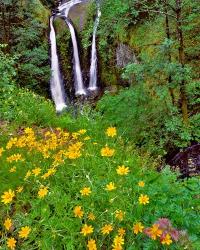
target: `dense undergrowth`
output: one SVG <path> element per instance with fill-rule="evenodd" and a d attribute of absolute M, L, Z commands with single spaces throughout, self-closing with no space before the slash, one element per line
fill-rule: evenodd
<path fill-rule="evenodd" d="M 37 96 L 29 91 L 14 89 L 12 98 L 6 99 L 1 107 L 1 119 L 5 122 L 1 123 L 1 171 L 1 203 L 0 207 L 1 219 L 1 236 L 0 241 L 2 249 L 6 249 L 9 244 L 17 249 L 97 249 L 124 249 L 198 249 L 199 243 L 199 213 L 198 192 L 200 183 L 198 177 L 187 180 L 177 181 L 177 175 L 167 168 L 159 174 L 156 170 L 160 163 L 158 159 L 140 151 L 123 129 L 124 125 L 119 122 L 108 119 L 97 113 L 93 112 L 86 106 L 74 117 L 69 111 L 61 116 L 56 116 L 51 102 Z M 117 124 L 118 128 L 106 128 Z"/>
<path fill-rule="evenodd" d="M 140 84 L 130 88 L 120 91 L 118 95 L 112 96 L 108 94 L 103 96 L 103 97 L 99 102 L 97 106 L 98 110 L 102 113 L 105 121 L 107 125 L 114 123 L 119 129 L 124 136 L 134 142 L 138 146 L 156 156 L 156 155 L 165 156 L 168 152 L 189 146 L 193 140 L 193 142 L 198 142 L 200 138 L 199 129 L 199 124 L 200 118 L 199 113 L 190 116 L 190 125 L 185 125 L 182 120 L 182 117 L 177 108 L 172 106 L 171 100 L 167 92 L 155 93 L 153 96 L 144 85 Z"/>

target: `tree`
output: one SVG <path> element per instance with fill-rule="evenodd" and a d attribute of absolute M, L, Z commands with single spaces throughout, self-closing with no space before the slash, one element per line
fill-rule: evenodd
<path fill-rule="evenodd" d="M 1 16 L 0 22 L 3 28 L 1 32 L 1 43 L 8 44 L 5 48 L 7 52 L 18 55 L 18 65 L 16 65 L 17 71 L 18 73 L 16 77 L 19 85 L 24 87 L 31 88 L 40 93 L 47 93 L 49 76 L 48 54 L 47 23 L 45 19 L 43 22 L 39 15 L 40 15 L 40 11 L 41 5 L 40 1 L 32 0 L 18 1 L 12 0 L 1 1 L 0 17 Z M 46 14 L 45 9 L 43 14 L 46 19 Z"/>
<path fill-rule="evenodd" d="M 189 0 L 156 0 L 150 2 L 146 0 L 141 1 L 135 0 L 133 3 L 132 7 L 140 13 L 148 13 L 149 17 L 155 18 L 155 13 L 159 14 L 165 17 L 165 31 L 167 40 L 173 41 L 177 44 L 178 54 L 178 59 L 176 63 L 176 70 L 175 75 L 180 77 L 176 79 L 179 84 L 180 96 L 180 103 L 183 120 L 184 124 L 188 124 L 189 119 L 188 102 L 188 98 L 187 94 L 186 87 L 188 83 L 188 70 L 189 68 L 186 59 L 186 46 L 184 42 L 188 27 L 190 27 L 191 20 L 195 17 L 198 10 L 198 4 Z M 171 96 L 174 104 L 175 104 L 174 97 L 174 91 L 171 85 L 173 78 L 170 73 L 168 77 L 168 81 L 169 91 Z M 176 58 L 176 54 L 172 55 L 170 50 L 168 50 L 168 64 L 174 64 Z M 188 19 L 188 10 L 190 10 L 190 22 Z"/>

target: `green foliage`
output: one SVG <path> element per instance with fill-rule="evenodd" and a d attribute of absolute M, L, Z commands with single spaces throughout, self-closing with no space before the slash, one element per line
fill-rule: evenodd
<path fill-rule="evenodd" d="M 16 66 L 17 75 L 15 81 L 21 86 L 28 88 L 43 94 L 47 92 L 47 88 L 49 79 L 50 72 L 48 64 L 48 53 L 47 30 L 48 25 L 47 16 L 47 11 L 45 8 L 41 9 L 41 4 L 39 0 L 23 1 L 16 1 L 13 0 L 9 1 L 4 1 L 1 5 L 0 13 L 1 13 L 0 23 L 3 29 L 0 32 L 1 36 L 0 42 L 7 44 L 6 51 L 11 54 L 17 54 L 18 58 Z M 43 18 L 41 18 L 41 11 L 43 11 Z"/>
<path fill-rule="evenodd" d="M 8 98 L 1 99 L 0 112 L 0 119 L 9 121 L 14 122 L 16 126 L 20 126 L 24 124 L 30 125 L 34 124 L 40 126 L 58 126 L 59 121 L 60 127 L 64 126 L 69 123 L 71 119 L 67 114 L 67 116 L 63 115 L 61 120 L 55 113 L 54 107 L 51 101 L 45 98 L 25 89 L 20 89 L 15 87 L 11 90 L 10 90 Z"/>
<path fill-rule="evenodd" d="M 124 1 L 116 0 L 111 1 L 113 2 L 107 1 L 103 1 L 101 6 L 102 10 L 102 19 L 100 27 L 101 29 L 100 33 L 105 36 L 104 37 L 106 40 L 108 37 L 115 38 L 117 37 L 126 35 L 124 31 L 125 30 L 126 30 L 128 26 L 131 22 L 130 7 L 131 9 L 131 1 L 127 1 L 123 0 Z M 109 32 L 112 30 L 112 33 Z"/>
<path fill-rule="evenodd" d="M 80 233 L 83 224 L 87 223 L 95 227 L 92 236 L 96 241 L 98 249 L 110 249 L 119 227 L 126 228 L 125 245 L 126 250 L 153 249 L 167 249 L 178 250 L 199 248 L 199 221 L 199 178 L 195 177 L 188 180 L 178 181 L 177 175 L 166 168 L 160 173 L 154 170 L 161 165 L 162 157 L 174 149 L 188 147 L 192 141 L 200 141 L 199 88 L 198 56 L 199 52 L 199 5 L 197 1 L 183 0 L 181 26 L 184 37 L 185 60 L 184 67 L 178 58 L 180 46 L 177 36 L 176 7 L 175 0 L 169 0 L 167 10 L 169 14 L 170 37 L 166 36 L 164 1 L 126 0 L 100 1 L 102 14 L 98 31 L 98 48 L 101 80 L 107 85 L 118 83 L 119 71 L 116 67 L 116 48 L 119 43 L 129 44 L 136 52 L 139 64 L 129 64 L 123 71 L 123 79 L 132 85 L 129 89 L 123 89 L 114 97 L 107 92 L 97 104 L 97 110 L 92 110 L 91 106 L 71 107 L 60 116 L 56 116 L 52 102 L 32 92 L 46 93 L 49 76 L 47 34 L 47 10 L 42 8 L 39 0 L 23 1 L 6 0 L 2 4 L 0 19 L 2 28 L 0 32 L 3 43 L 8 43 L 8 47 L 0 49 L 0 125 L 1 129 L 0 146 L 1 165 L 0 170 L 0 196 L 10 188 L 16 192 L 12 205 L 4 205 L 0 201 L 0 232 L 0 244 L 6 250 L 6 239 L 12 236 L 16 238 L 19 249 L 86 249 L 89 237 L 84 238 Z M 133 235 L 133 225 L 140 220 L 146 229 L 162 217 L 169 219 L 174 227 L 183 231 L 181 239 L 168 247 L 162 246 L 159 240 L 154 241 L 144 234 Z M 60 34 L 57 38 L 65 80 L 71 85 L 71 66 L 70 35 L 68 31 L 63 31 L 63 24 L 59 21 L 56 26 Z M 89 64 L 88 57 L 94 21 L 94 5 L 91 5 L 87 13 L 88 17 L 85 27 L 81 34 L 81 53 L 85 73 Z M 184 125 L 181 114 L 180 93 L 183 82 L 185 87 L 188 104 L 189 123 Z M 73 160 L 66 156 L 70 145 L 77 147 L 77 142 L 81 142 L 81 154 Z M 19 240 L 18 232 L 21 227 L 28 225 L 32 230 L 27 240 Z M 101 234 L 101 226 L 112 222 L 114 231 L 106 237 Z M 117 137 L 109 138 L 105 135 L 105 129 L 111 125 L 117 127 Z M 101 155 L 101 149 L 106 145 L 115 150 L 115 154 L 110 158 Z M 117 166 L 125 164 L 131 172 L 124 176 L 119 176 L 116 171 Z M 34 128 L 37 142 L 23 133 L 26 126 Z M 6 217 L 11 217 L 14 225 L 8 233 L 3 225 Z M 24 161 L 9 162 L 7 157 L 18 153 L 22 154 Z M 18 140 L 18 146 L 9 149 L 7 142 L 12 134 Z M 83 218 L 75 218 L 73 210 L 79 204 L 84 212 Z M 146 205 L 139 204 L 138 199 L 141 193 L 148 195 L 150 202 Z M 42 185 L 48 187 L 48 195 L 39 200 L 38 192 Z M 92 193 L 87 197 L 81 196 L 80 191 L 83 187 L 91 187 Z M 116 210 L 121 210 L 125 212 L 124 220 L 118 221 L 115 216 Z M 110 192 L 104 189 L 109 182 L 114 182 L 117 188 Z M 52 167 L 56 171 L 46 179 L 41 177 Z M 94 212 L 96 221 L 88 221 L 88 212 Z M 41 174 L 34 176 L 33 171 L 37 167 L 41 167 Z M 23 186 L 24 190 L 20 193 L 16 193 L 18 186 Z M 138 186 L 138 181 L 145 181 L 144 188 Z M 78 131 L 83 128 L 88 132 L 84 135 Z M 69 137 L 58 137 L 70 131 Z M 25 88 L 15 87 L 16 82 Z M 66 86 L 69 92 L 72 86 Z M 30 177 L 25 178 L 28 172 Z M 52 0 L 50 6 L 54 5 Z"/>
<path fill-rule="evenodd" d="M 199 141 L 199 130 L 198 126 L 199 122 L 199 115 L 195 115 L 190 118 L 191 122 L 190 126 L 188 127 L 183 124 L 181 116 L 176 108 L 172 107 L 171 100 L 167 89 L 162 88 L 161 91 L 151 92 L 145 85 L 140 83 L 140 84 L 126 90 L 121 90 L 118 95 L 114 96 L 106 95 L 99 101 L 97 108 L 103 115 L 105 123 L 116 125 L 122 134 L 139 146 L 147 150 L 156 155 L 165 155 L 170 150 L 180 147 L 185 147 L 190 144 L 190 141 Z"/>
<path fill-rule="evenodd" d="M 25 17 L 19 28 L 15 29 L 14 33 L 16 45 L 12 49 L 19 54 L 18 79 L 18 83 L 22 86 L 33 90 L 40 93 L 46 93 L 48 88 L 48 83 L 50 75 L 50 70 L 48 64 L 48 46 L 47 41 L 43 41 L 44 31 L 46 28 L 46 24 L 40 23 L 37 19 L 33 19 L 33 15 L 26 12 L 22 14 L 29 17 Z"/>
<path fill-rule="evenodd" d="M 14 77 L 16 76 L 16 72 L 14 66 L 15 66 L 17 57 L 16 56 L 12 57 L 9 55 L 3 52 L 3 48 L 4 49 L 8 46 L 4 45 L 0 45 L 0 69 L 1 73 L 0 78 L 0 89 L 8 88 L 14 84 Z"/>
<path fill-rule="evenodd" d="M 83 29 L 80 34 L 81 38 L 81 42 L 84 49 L 86 49 L 90 47 L 91 45 L 91 38 L 93 33 L 94 21 L 94 16 L 96 16 L 97 9 L 95 8 L 97 7 L 95 3 L 93 3 L 88 6 L 87 7 L 87 14 L 85 18 L 86 18 L 86 22 Z"/>
<path fill-rule="evenodd" d="M 1 182 L 0 194 L 9 189 L 15 190 L 23 185 L 23 192 L 17 193 L 11 204 L 0 204 L 0 209 L 2 230 L 1 245 L 5 248 L 8 233 L 3 226 L 4 221 L 9 216 L 12 220 L 14 227 L 9 234 L 16 238 L 21 227 L 30 226 L 31 232 L 26 240 L 19 240 L 17 244 L 19 248 L 28 249 L 32 247 L 39 249 L 47 249 L 51 248 L 60 249 L 86 249 L 87 242 L 90 238 L 94 238 L 99 249 L 105 248 L 110 249 L 119 228 L 123 227 L 126 231 L 125 240 L 125 247 L 132 250 L 147 249 L 166 249 L 158 240 L 154 241 L 142 232 L 137 235 L 133 234 L 133 225 L 139 221 L 147 228 L 160 218 L 167 218 L 171 221 L 173 226 L 179 230 L 186 230 L 186 237 L 170 245 L 168 249 L 179 250 L 186 246 L 196 250 L 199 243 L 199 212 L 198 191 L 200 186 L 199 178 L 194 178 L 187 181 L 176 181 L 177 176 L 167 168 L 161 173 L 154 171 L 152 165 L 157 164 L 147 156 L 140 156 L 136 148 L 124 142 L 119 131 L 117 137 L 109 138 L 104 133 L 105 128 L 101 123 L 91 128 L 84 135 L 75 130 L 78 141 L 85 143 L 81 148 L 81 156 L 76 159 L 69 159 L 65 157 L 60 162 L 59 154 L 67 150 L 70 145 L 74 145 L 77 141 L 72 134 L 66 139 L 59 134 L 67 133 L 58 128 L 49 130 L 45 128 L 41 129 L 35 128 L 33 134 L 22 130 L 13 132 L 19 143 L 7 148 L 1 156 L 0 178 Z M 86 223 L 93 226 L 94 230 L 93 235 L 84 237 L 80 233 L 82 226 Z M 116 151 L 113 157 L 102 157 L 100 151 L 107 144 Z M 101 228 L 106 224 L 112 223 L 113 231 L 108 236 L 101 234 Z M 131 171 L 126 175 L 118 175 L 116 169 L 123 164 Z M 8 162 L 7 157 L 20 152 L 24 160 Z M 73 211 L 76 206 L 81 206 L 84 213 L 83 218 L 76 218 Z M 42 185 L 49 188 L 47 195 L 40 199 L 37 194 Z M 146 194 L 149 198 L 149 204 L 143 205 L 139 203 L 138 199 L 141 194 Z M 92 193 L 88 196 L 82 196 L 79 191 L 85 187 L 90 187 Z M 104 190 L 109 181 L 115 183 L 116 189 L 111 191 Z M 53 165 L 56 172 L 46 178 L 41 178 Z M 125 212 L 123 220 L 119 220 L 115 217 L 117 209 Z M 93 221 L 88 219 L 88 215 L 91 211 L 97 218 Z M 35 176 L 32 171 L 36 168 L 40 167 L 41 173 Z M 145 181 L 145 187 L 138 187 L 139 181 Z M 17 167 L 14 172 L 9 172 L 13 166 Z M 7 141 L 0 145 L 6 148 Z M 49 157 L 45 157 L 45 153 L 50 153 Z M 77 119 L 76 123 L 82 124 Z M 26 175 L 29 170 L 30 176 Z M 89 136 L 89 140 L 84 139 Z M 50 149 L 54 145 L 58 145 Z"/>
<path fill-rule="evenodd" d="M 15 83 L 16 71 L 14 65 L 15 67 L 17 57 L 15 56 L 13 56 L 13 57 L 3 52 L 2 50 L 6 48 L 6 45 L 0 45 L 0 73 L 1 71 L 0 78 L 0 109 L 1 111 L 4 107 L 4 100 L 10 98 L 10 95 L 14 87 Z"/>

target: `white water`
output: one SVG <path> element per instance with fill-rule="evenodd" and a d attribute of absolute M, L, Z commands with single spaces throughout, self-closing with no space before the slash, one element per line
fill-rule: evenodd
<path fill-rule="evenodd" d="M 50 17 L 50 27 L 51 31 L 50 32 L 51 54 L 51 69 L 52 73 L 51 80 L 51 91 L 54 102 L 55 102 L 56 109 L 59 113 L 66 107 L 67 107 L 65 99 L 65 93 L 63 85 L 63 81 L 60 70 L 56 44 L 56 37 L 55 30 L 53 25 L 54 17 Z M 79 57 L 79 53 L 75 31 L 73 26 L 68 19 L 68 15 L 71 8 L 75 5 L 84 2 L 84 0 L 72 0 L 64 4 L 61 4 L 58 8 L 58 12 L 57 17 L 63 17 L 69 28 L 71 35 L 73 45 L 74 65 L 75 95 L 86 95 L 86 91 L 84 87 L 81 69 Z M 88 90 L 92 91 L 97 89 L 97 58 L 96 39 L 96 35 L 99 22 L 101 14 L 100 10 L 100 6 L 98 4 L 98 11 L 94 26 L 93 33 L 92 48 L 91 57 L 90 76 L 90 80 Z"/>
<path fill-rule="evenodd" d="M 74 64 L 74 71 L 75 89 L 75 94 L 78 95 L 86 95 L 86 91 L 84 87 L 81 69 L 79 57 L 79 54 L 77 42 L 75 31 L 73 26 L 68 20 L 68 14 L 71 7 L 77 4 L 83 2 L 80 0 L 73 0 L 71 1 L 66 3 L 58 7 L 59 11 L 61 11 L 61 16 L 63 13 L 65 20 L 65 21 L 69 28 L 71 35 L 72 42 L 73 46 Z"/>
<path fill-rule="evenodd" d="M 97 57 L 96 40 L 96 36 L 97 30 L 99 23 L 101 15 L 100 7 L 98 3 L 98 7 L 97 16 L 95 22 L 93 33 L 92 48 L 91 58 L 90 75 L 90 80 L 88 89 L 91 91 L 95 91 L 97 88 Z"/>
<path fill-rule="evenodd" d="M 70 30 L 73 45 L 74 61 L 74 71 L 75 89 L 75 94 L 78 95 L 86 95 L 86 92 L 84 88 L 83 82 L 81 69 L 80 64 L 78 49 L 78 47 L 75 33 L 74 28 L 70 22 L 66 20 L 66 22 Z"/>
<path fill-rule="evenodd" d="M 60 5 L 58 8 L 59 12 L 63 12 L 64 11 L 65 12 L 65 16 L 68 17 L 68 14 L 71 7 L 79 3 L 83 2 L 83 0 L 72 0 L 68 2 Z"/>
<path fill-rule="evenodd" d="M 60 71 L 59 62 L 57 52 L 56 41 L 56 37 L 55 30 L 53 25 L 54 17 L 51 17 L 50 20 L 50 34 L 51 54 L 51 74 L 50 87 L 52 95 L 52 97 L 55 103 L 56 109 L 57 112 L 61 112 L 63 109 L 67 107 L 65 99 L 65 94 L 63 84 L 63 80 Z"/>

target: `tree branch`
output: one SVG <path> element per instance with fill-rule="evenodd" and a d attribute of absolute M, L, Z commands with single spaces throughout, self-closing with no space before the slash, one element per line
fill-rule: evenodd
<path fill-rule="evenodd" d="M 146 9 L 148 10 L 143 10 L 138 12 L 150 12 L 157 13 L 170 16 L 174 18 L 176 18 L 176 16 L 172 14 L 167 13 L 163 11 L 157 10 L 152 10 Z"/>

